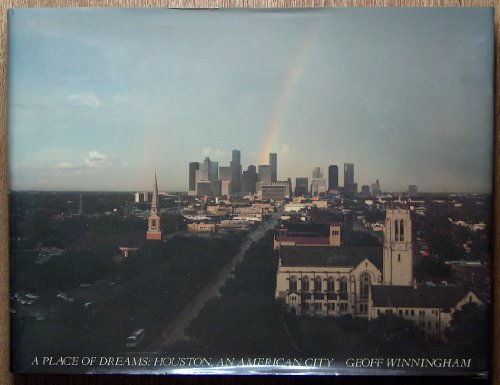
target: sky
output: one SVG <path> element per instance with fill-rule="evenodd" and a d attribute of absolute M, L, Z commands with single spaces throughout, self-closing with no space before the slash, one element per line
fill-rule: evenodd
<path fill-rule="evenodd" d="M 129 191 L 151 190 L 155 171 L 160 191 L 188 191 L 188 163 L 209 158 L 229 167 L 232 149 L 240 149 L 243 171 L 250 165 L 267 164 L 269 151 L 278 153 L 278 179 L 311 177 L 313 167 L 321 166 L 326 178 L 328 165 L 339 165 L 339 183 L 343 183 L 343 163 L 355 163 L 355 181 L 359 186 L 380 180 L 382 191 L 404 191 L 413 183 L 423 192 L 490 192 L 492 187 L 493 131 L 493 12 L 491 8 L 404 9 L 287 9 L 275 10 L 86 9 L 10 9 L 8 18 L 9 48 L 8 79 L 10 189 Z"/>

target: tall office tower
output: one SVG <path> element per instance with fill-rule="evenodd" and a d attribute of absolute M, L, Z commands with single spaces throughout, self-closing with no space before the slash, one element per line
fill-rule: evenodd
<path fill-rule="evenodd" d="M 354 164 L 352 163 L 344 163 L 344 186 L 346 186 L 348 184 L 353 184 L 354 182 Z"/>
<path fill-rule="evenodd" d="M 254 194 L 256 192 L 256 188 L 257 178 L 256 167 L 253 165 L 249 165 L 251 166 L 248 166 L 247 170 L 243 172 L 242 177 L 242 192 L 246 193 L 250 193 Z"/>
<path fill-rule="evenodd" d="M 354 164 L 352 163 L 344 163 L 344 187 L 343 192 L 344 196 L 352 198 L 354 198 L 357 193 L 357 185 L 354 181 Z"/>
<path fill-rule="evenodd" d="M 321 167 L 314 167 L 312 173 L 312 178 L 323 178 L 323 175 Z"/>
<path fill-rule="evenodd" d="M 296 179 L 294 195 L 297 196 L 302 196 L 307 194 L 308 192 L 308 178 L 306 177 L 297 177 Z"/>
<path fill-rule="evenodd" d="M 208 174 L 210 168 L 210 164 L 211 162 L 209 156 L 208 158 L 207 156 L 201 164 L 200 163 L 199 170 L 203 171 L 207 171 Z"/>
<path fill-rule="evenodd" d="M 336 165 L 330 165 L 328 168 L 328 191 L 335 190 L 333 189 L 338 189 L 339 186 L 338 181 L 338 166 Z"/>
<path fill-rule="evenodd" d="M 232 193 L 236 193 L 241 192 L 241 176 L 242 172 L 241 159 L 241 152 L 238 150 L 232 150 L 232 159 L 230 163 L 231 175 L 231 185 Z"/>
<path fill-rule="evenodd" d="M 417 197 L 418 193 L 417 185 L 409 185 L 408 192 L 408 196 L 411 198 Z"/>
<path fill-rule="evenodd" d="M 236 149 L 232 151 L 232 161 L 237 162 L 239 164 L 241 164 L 241 154 L 240 150 L 236 150 Z"/>
<path fill-rule="evenodd" d="M 227 166 L 221 167 L 223 166 L 219 167 L 219 179 L 222 181 L 230 181 L 231 179 L 231 172 L 230 174 L 231 168 L 229 167 L 225 167 Z"/>
<path fill-rule="evenodd" d="M 323 177 L 323 173 L 321 167 L 314 167 L 313 170 L 312 174 L 311 187 L 311 195 L 316 195 L 327 192 L 326 191 L 326 181 Z"/>
<path fill-rule="evenodd" d="M 371 197 L 370 196 L 370 186 L 368 185 L 363 185 L 361 188 L 361 195 L 365 198 Z"/>
<path fill-rule="evenodd" d="M 380 196 L 381 194 L 381 189 L 380 184 L 378 179 L 377 178 L 376 183 L 371 183 L 371 191 L 373 196 L 376 197 Z"/>
<path fill-rule="evenodd" d="M 276 182 L 277 180 L 277 153 L 269 153 L 269 164 L 271 167 L 271 180 L 272 182 Z"/>
<path fill-rule="evenodd" d="M 272 170 L 270 165 L 259 165 L 258 168 L 258 181 L 263 183 L 262 184 L 270 185 L 272 182 Z"/>
<path fill-rule="evenodd" d="M 209 180 L 212 181 L 216 181 L 219 179 L 218 174 L 219 169 L 218 162 L 216 161 L 210 161 L 208 176 Z"/>
<path fill-rule="evenodd" d="M 199 162 L 193 162 L 189 163 L 189 191 L 193 193 L 196 189 L 196 171 L 199 170 L 200 165 Z"/>
<path fill-rule="evenodd" d="M 287 182 L 288 194 L 286 194 L 290 197 L 291 197 L 293 189 L 292 191 L 292 181 L 290 177 L 288 179 L 287 177 Z"/>
<path fill-rule="evenodd" d="M 160 223 L 160 219 L 158 207 L 158 191 L 156 174 L 155 173 L 151 206 L 150 213 L 148 217 L 148 230 L 146 236 L 147 240 L 162 240 L 162 235 Z"/>
<path fill-rule="evenodd" d="M 200 183 L 209 181 L 210 171 L 210 166 L 211 162 L 209 157 L 206 157 L 203 162 L 199 165 L 199 169 L 195 171 L 195 195 L 200 195 L 199 187 Z M 203 188 L 203 192 L 206 192 L 206 188 L 204 186 Z M 202 195 L 207 195 L 205 194 L 201 194 Z"/>

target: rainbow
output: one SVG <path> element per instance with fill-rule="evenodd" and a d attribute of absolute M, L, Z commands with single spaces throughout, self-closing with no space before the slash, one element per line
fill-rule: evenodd
<path fill-rule="evenodd" d="M 269 153 L 277 150 L 279 133 L 282 128 L 288 105 L 298 80 L 305 66 L 306 59 L 317 34 L 319 23 L 314 23 L 308 32 L 299 50 L 298 50 L 286 75 L 284 83 L 276 103 L 272 114 L 267 125 L 266 131 L 260 147 L 260 151 L 258 159 L 260 164 L 268 164 L 269 159 L 268 156 Z"/>

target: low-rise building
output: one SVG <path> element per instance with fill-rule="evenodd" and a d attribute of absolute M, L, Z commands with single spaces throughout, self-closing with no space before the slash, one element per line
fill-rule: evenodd
<path fill-rule="evenodd" d="M 191 224 L 187 224 L 187 230 L 188 232 L 197 233 L 202 233 L 200 232 L 207 233 L 212 233 L 212 234 L 216 232 L 217 228 L 216 224 L 212 223 L 189 223 Z"/>
<path fill-rule="evenodd" d="M 369 304 L 369 319 L 374 319 L 378 317 L 382 314 L 393 314 L 414 322 L 420 329 L 424 331 L 427 339 L 434 340 L 446 340 L 445 332 L 449 325 L 454 313 L 467 303 L 472 302 L 483 305 L 483 303 L 475 293 L 474 291 L 462 286 L 428 286 L 424 285 L 418 286 L 372 286 Z"/>

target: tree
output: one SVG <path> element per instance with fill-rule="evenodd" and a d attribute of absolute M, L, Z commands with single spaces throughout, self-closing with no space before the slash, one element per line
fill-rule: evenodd
<path fill-rule="evenodd" d="M 407 355 L 411 356 L 422 352 L 425 340 L 424 332 L 416 326 L 414 322 L 392 314 L 382 314 L 377 318 L 370 321 L 368 325 L 368 331 L 369 341 L 372 343 L 376 353 L 381 353 Z"/>
<path fill-rule="evenodd" d="M 446 332 L 446 336 L 448 339 L 450 348 L 458 355 L 473 357 L 487 357 L 489 348 L 488 343 L 489 318 L 487 308 L 475 303 L 468 303 L 454 313 L 449 327 Z"/>

